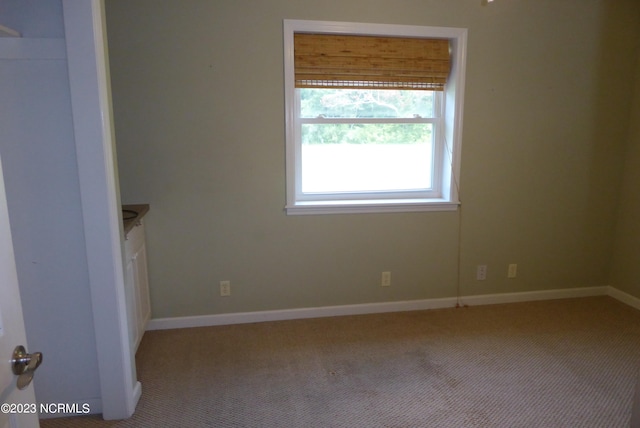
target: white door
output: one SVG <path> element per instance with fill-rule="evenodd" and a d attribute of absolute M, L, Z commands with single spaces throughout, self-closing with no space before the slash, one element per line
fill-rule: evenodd
<path fill-rule="evenodd" d="M 18 377 L 12 373 L 11 363 L 14 349 L 19 345 L 24 346 L 28 352 L 22 309 L 19 292 L 14 254 L 9 222 L 7 203 L 2 168 L 0 160 L 0 428 L 38 428 L 39 424 L 34 392 L 32 383 L 24 389 L 19 390 L 16 384 Z"/>

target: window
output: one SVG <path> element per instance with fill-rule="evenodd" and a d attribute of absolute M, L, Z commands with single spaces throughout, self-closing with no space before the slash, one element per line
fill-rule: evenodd
<path fill-rule="evenodd" d="M 456 210 L 458 203 L 458 188 L 466 29 L 284 20 L 287 172 L 287 214 L 304 214 Z"/>

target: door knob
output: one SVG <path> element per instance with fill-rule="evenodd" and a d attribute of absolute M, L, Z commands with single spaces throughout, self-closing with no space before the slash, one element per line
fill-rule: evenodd
<path fill-rule="evenodd" d="M 41 365 L 43 357 L 41 352 L 36 352 L 31 354 L 27 353 L 25 347 L 20 345 L 15 348 L 13 353 L 13 357 L 11 361 L 13 373 L 18 376 L 17 387 L 21 390 L 27 387 L 31 382 L 34 376 L 35 370 Z"/>

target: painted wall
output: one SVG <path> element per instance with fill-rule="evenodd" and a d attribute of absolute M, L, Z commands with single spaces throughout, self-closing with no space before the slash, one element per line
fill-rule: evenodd
<path fill-rule="evenodd" d="M 44 358 L 34 381 L 37 401 L 47 403 L 89 402 L 95 410 L 100 401 L 100 393 L 82 214 L 70 99 L 67 63 L 65 56 L 64 31 L 61 1 L 46 0 L 0 0 L 0 23 L 20 31 L 24 39 L 0 39 L 0 76 L 2 99 L 0 106 L 0 150 L 2 157 L 12 233 L 29 350 L 43 352 Z M 61 48 L 38 57 L 30 56 L 20 60 L 5 56 L 6 52 L 33 52 L 24 48 L 23 40 L 30 46 L 55 42 Z"/>
<path fill-rule="evenodd" d="M 543 1 L 501 0 L 482 7 L 479 0 L 337 0 L 201 1 L 107 0 L 107 20 L 121 193 L 124 203 L 149 203 L 152 209 L 146 220 L 153 318 L 417 299 L 604 285 L 608 284 L 622 166 L 627 138 L 639 30 L 640 4 L 632 0 Z M 461 182 L 462 212 L 309 216 L 285 216 L 285 181 L 282 19 L 302 19 L 461 27 L 469 29 Z M 219 280 L 231 280 L 232 297 L 220 298 L 217 290 Z M 475 281 L 475 265 L 489 264 L 487 281 Z M 392 287 L 380 288 L 380 272 L 392 271 Z M 508 263 L 518 263 L 518 278 L 506 279 Z M 458 253 L 461 261 L 458 282 Z"/>
<path fill-rule="evenodd" d="M 611 281 L 612 285 L 640 299 L 640 222 L 640 194 L 638 187 L 640 180 L 640 119 L 640 68 L 640 57 L 638 57 L 636 72 L 636 84 L 634 92 L 634 103 L 631 112 L 631 124 L 629 136 L 629 142 L 625 158 L 624 171 L 624 179 L 621 187 L 622 194 L 618 218 L 614 257 L 612 268 Z M 640 400 L 640 389 L 637 394 Z M 637 413 L 640 417 L 640 407 Z"/>

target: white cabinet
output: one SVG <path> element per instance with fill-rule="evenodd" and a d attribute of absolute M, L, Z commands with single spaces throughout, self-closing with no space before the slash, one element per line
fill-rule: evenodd
<path fill-rule="evenodd" d="M 127 234 L 125 238 L 125 282 L 130 342 L 133 350 L 136 352 L 150 318 L 150 302 L 147 269 L 147 262 L 144 225 L 140 219 L 136 224 Z"/>

